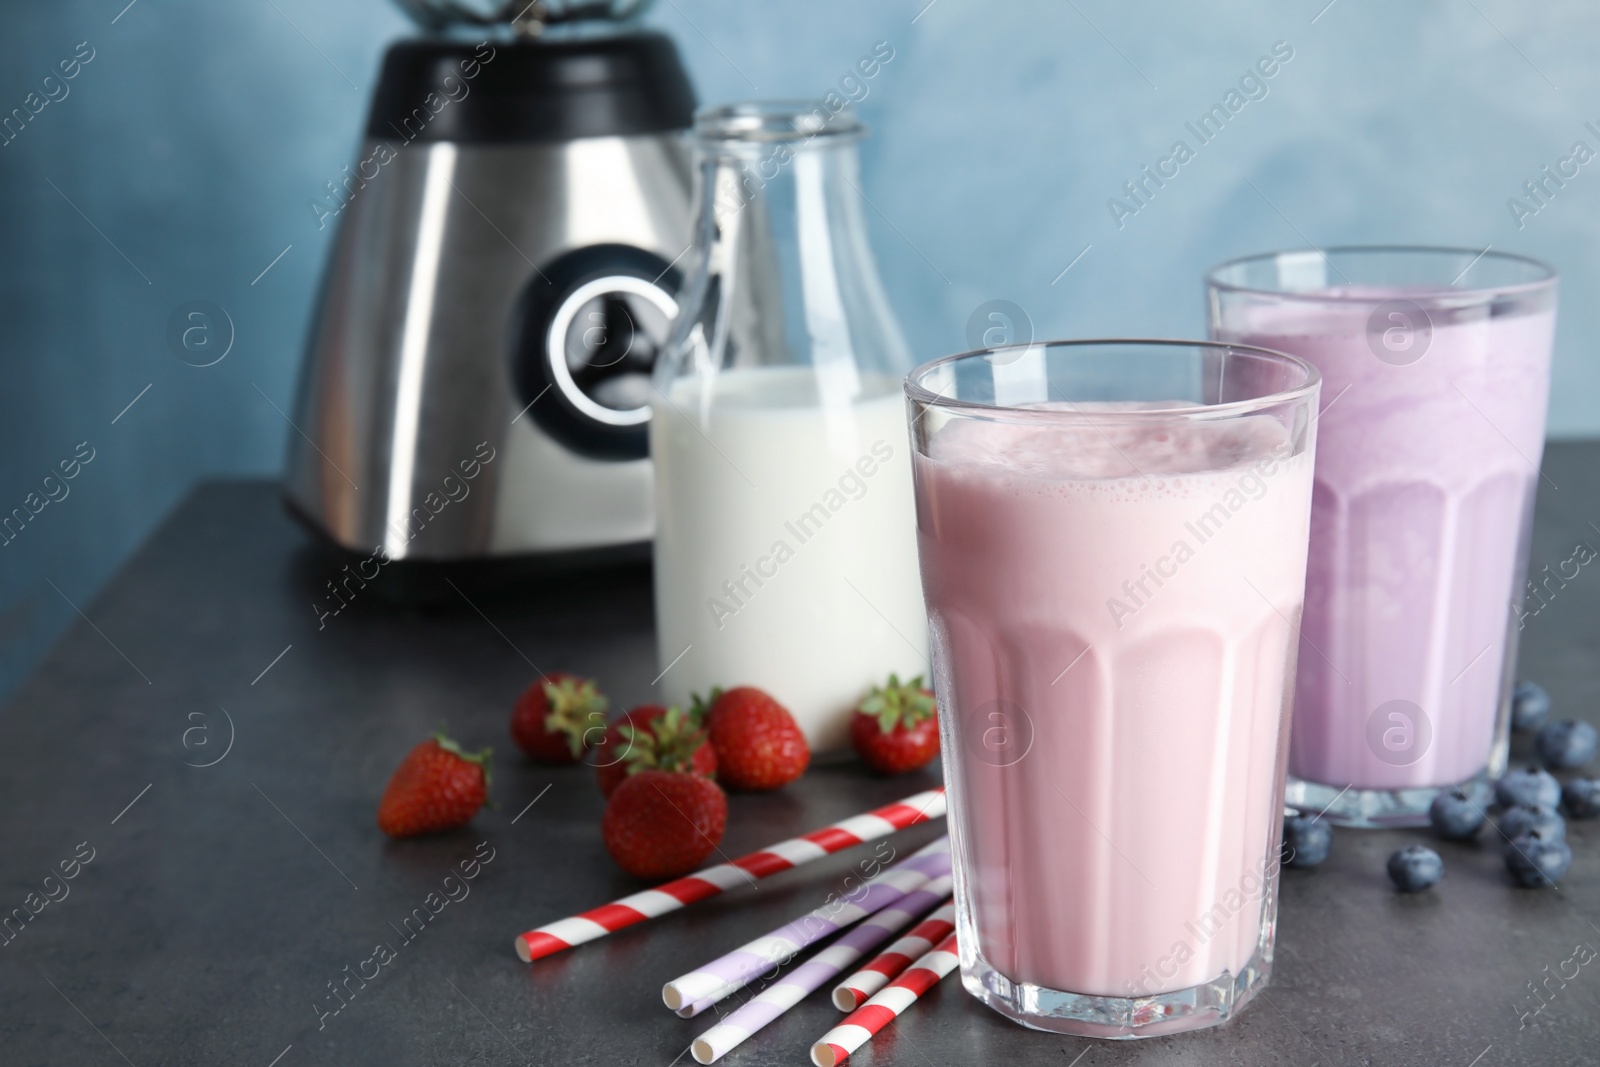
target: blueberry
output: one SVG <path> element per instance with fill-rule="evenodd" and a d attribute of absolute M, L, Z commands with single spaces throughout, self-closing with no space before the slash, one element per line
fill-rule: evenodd
<path fill-rule="evenodd" d="M 1430 805 L 1429 817 L 1435 831 L 1442 838 L 1452 840 L 1467 840 L 1475 836 L 1486 822 L 1486 815 L 1478 804 L 1458 787 L 1438 793 Z"/>
<path fill-rule="evenodd" d="M 1529 732 L 1538 729 L 1546 719 L 1550 710 L 1551 702 L 1548 693 L 1540 686 L 1532 682 L 1524 681 L 1517 684 L 1512 697 L 1512 729 L 1521 732 Z"/>
<path fill-rule="evenodd" d="M 1546 840 L 1537 832 L 1531 832 L 1515 839 L 1506 851 L 1505 862 L 1508 870 L 1522 887 L 1535 888 L 1557 884 L 1567 871 L 1573 856 L 1567 842 Z"/>
<path fill-rule="evenodd" d="M 1573 818 L 1586 819 L 1600 815 L 1600 779 L 1588 778 L 1575 778 L 1567 782 L 1563 789 L 1563 800 L 1568 812 Z"/>
<path fill-rule="evenodd" d="M 1387 862 L 1387 871 L 1396 888 L 1403 892 L 1418 892 L 1434 885 L 1442 875 L 1442 859 L 1435 851 L 1425 846 L 1413 844 L 1392 853 Z"/>
<path fill-rule="evenodd" d="M 1318 821 L 1316 816 L 1296 815 L 1285 817 L 1283 839 L 1283 862 L 1290 867 L 1303 868 L 1315 867 L 1327 859 L 1332 844 L 1332 830 L 1329 824 Z"/>
<path fill-rule="evenodd" d="M 1565 822 L 1556 810 L 1539 806 L 1526 807 L 1518 805 L 1507 809 L 1498 819 L 1498 828 L 1505 838 L 1513 840 L 1531 832 L 1538 832 L 1545 841 L 1565 841 Z"/>
<path fill-rule="evenodd" d="M 1542 727 L 1536 736 L 1536 748 L 1540 757 L 1548 767 L 1555 769 L 1567 769 L 1583 766 L 1595 757 L 1597 745 L 1597 733 L 1593 725 L 1583 721 L 1568 719 L 1549 723 Z"/>
<path fill-rule="evenodd" d="M 1528 807 L 1539 806 L 1554 808 L 1559 804 L 1561 792 L 1560 784 L 1551 774 L 1532 766 L 1508 773 L 1495 784 L 1495 797 L 1501 807 L 1507 808 L 1518 805 Z"/>

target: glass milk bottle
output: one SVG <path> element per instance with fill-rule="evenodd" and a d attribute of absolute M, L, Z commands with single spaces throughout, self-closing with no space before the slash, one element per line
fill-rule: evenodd
<path fill-rule="evenodd" d="M 700 165 L 700 199 L 678 316 L 656 373 L 650 444 L 656 475 L 655 600 L 663 697 L 678 704 L 718 686 L 756 685 L 791 710 L 814 751 L 844 748 L 851 709 L 875 682 L 927 673 L 926 625 L 917 564 L 912 487 L 901 380 L 910 367 L 909 352 L 886 300 L 865 234 L 855 146 L 865 133 L 848 108 L 835 114 L 813 101 L 738 105 L 701 112 L 694 129 Z"/>

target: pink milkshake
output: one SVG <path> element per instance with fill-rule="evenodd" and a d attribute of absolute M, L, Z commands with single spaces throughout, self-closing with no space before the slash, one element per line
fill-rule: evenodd
<path fill-rule="evenodd" d="M 1500 775 L 1505 767 L 1508 694 L 1514 680 L 1516 621 L 1542 448 L 1555 308 L 1553 274 L 1517 257 L 1484 257 L 1464 280 L 1470 284 L 1485 274 L 1483 290 L 1449 288 L 1477 253 L 1334 251 L 1330 271 L 1298 279 L 1309 288 L 1269 294 L 1213 288 L 1213 336 L 1294 353 L 1314 363 L 1323 373 L 1325 414 L 1320 418 L 1306 603 L 1289 765 L 1289 801 L 1318 810 L 1334 802 L 1328 817 L 1344 823 L 1388 825 L 1426 822 L 1426 805 L 1438 787 Z M 1380 286 L 1361 284 L 1385 256 L 1401 260 Z M 1421 274 L 1430 258 L 1440 260 L 1438 284 L 1428 286 Z M 1250 268 L 1230 264 L 1213 276 L 1242 281 Z"/>
<path fill-rule="evenodd" d="M 1021 364 L 992 368 L 998 393 L 1014 399 L 981 415 L 913 404 L 919 545 L 941 714 L 955 851 L 963 973 L 968 989 L 1004 1014 L 1033 1027 L 1098 1036 L 1140 1036 L 1213 1024 L 1229 1015 L 1263 984 L 1270 963 L 1289 695 L 1303 594 L 1311 488 L 1315 372 L 1271 353 L 1254 356 L 1282 379 L 1269 386 L 1262 366 L 1226 367 L 1242 350 L 1087 343 L 1044 347 L 1036 368 L 1053 398 L 1106 395 L 1103 389 L 1074 390 L 1074 374 L 1111 371 L 1141 385 L 1106 403 L 1016 396 Z M 1193 374 L 1298 395 L 1275 406 L 1238 395 L 1227 417 L 1217 417 L 1216 398 L 1141 378 L 1140 367 L 1201 353 L 1218 372 Z M 941 391 L 935 364 L 912 376 L 913 402 Z M 948 376 L 958 398 L 966 380 Z"/>

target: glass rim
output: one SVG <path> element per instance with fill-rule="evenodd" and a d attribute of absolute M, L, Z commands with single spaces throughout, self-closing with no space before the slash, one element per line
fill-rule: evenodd
<path fill-rule="evenodd" d="M 1463 274 L 1483 258 L 1533 267 L 1538 276 L 1530 280 L 1502 285 L 1457 288 L 1453 284 L 1423 287 L 1421 291 L 1404 294 L 1406 299 L 1419 303 L 1449 299 L 1468 298 L 1475 303 L 1503 295 L 1535 291 L 1557 285 L 1560 275 L 1554 267 L 1533 257 L 1498 250 L 1424 245 L 1345 245 L 1322 248 L 1282 249 L 1234 258 L 1212 266 L 1204 274 L 1204 281 L 1211 290 L 1323 304 L 1380 303 L 1391 296 L 1333 291 L 1309 291 L 1233 283 L 1219 278 L 1222 272 L 1242 265 L 1264 262 L 1295 254 L 1314 254 L 1326 262 L 1332 254 L 1363 254 L 1453 256 L 1473 257 Z"/>
<path fill-rule="evenodd" d="M 724 150 L 736 150 L 743 145 L 755 148 L 784 144 L 804 146 L 819 142 L 836 144 L 856 141 L 866 136 L 868 130 L 860 121 L 853 107 L 846 105 L 831 113 L 822 99 L 782 98 L 748 101 L 703 107 L 695 112 L 692 134 L 700 144 Z"/>
<path fill-rule="evenodd" d="M 1255 398 L 1178 408 L 1168 407 L 1117 408 L 1113 411 L 1093 412 L 1114 420 L 1126 418 L 1132 421 L 1170 419 L 1177 415 L 1186 418 L 1218 418 L 1242 415 L 1277 405 L 1305 400 L 1319 391 L 1323 378 L 1314 364 L 1294 354 L 1254 345 L 1208 340 L 1120 337 L 1037 341 L 975 349 L 939 357 L 917 366 L 904 377 L 903 390 L 907 398 L 926 406 L 967 412 L 1029 416 L 1083 414 L 1071 400 L 1072 411 L 957 399 L 935 393 L 920 382 L 938 368 L 966 359 L 986 357 L 1011 350 L 1020 354 L 1034 348 L 1157 347 L 1230 350 L 1270 357 L 1273 361 L 1300 369 L 1305 378 L 1299 385 Z"/>

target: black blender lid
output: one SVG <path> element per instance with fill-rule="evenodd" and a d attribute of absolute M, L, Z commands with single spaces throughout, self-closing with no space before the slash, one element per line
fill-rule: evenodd
<path fill-rule="evenodd" d="M 388 49 L 367 125 L 367 137 L 388 142 L 433 141 L 485 144 L 571 140 L 586 137 L 634 135 L 687 129 L 692 123 L 696 99 L 673 42 L 657 32 L 558 39 L 525 39 L 476 43 L 436 38 L 401 41 Z"/>

